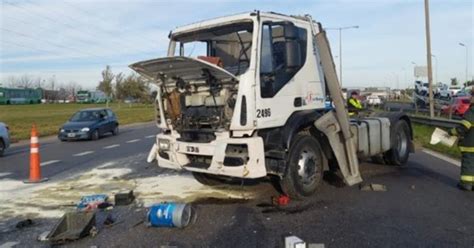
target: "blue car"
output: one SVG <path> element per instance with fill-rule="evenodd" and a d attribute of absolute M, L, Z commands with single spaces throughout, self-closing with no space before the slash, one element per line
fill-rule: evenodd
<path fill-rule="evenodd" d="M 92 108 L 88 109 L 84 109 L 77 112 L 60 128 L 58 136 L 59 140 L 63 141 L 74 140 L 81 140 L 85 139 L 96 140 L 102 136 L 107 133 L 111 133 L 113 135 L 117 135 L 119 132 L 119 124 L 117 120 L 116 116 L 110 109 L 104 108 Z"/>
<path fill-rule="evenodd" d="M 4 154 L 5 150 L 9 147 L 10 143 L 10 140 L 9 129 L 7 125 L 1 122 L 0 123 L 0 156 L 1 158 Z"/>

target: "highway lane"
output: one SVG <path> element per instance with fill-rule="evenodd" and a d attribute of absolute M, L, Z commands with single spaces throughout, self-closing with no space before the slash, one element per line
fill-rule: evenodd
<path fill-rule="evenodd" d="M 283 236 L 295 235 L 310 243 L 323 243 L 328 247 L 472 247 L 474 243 L 474 193 L 457 190 L 456 186 L 459 176 L 459 167 L 420 151 L 412 155 L 407 166 L 401 167 L 363 163 L 360 168 L 365 183 L 377 183 L 386 185 L 387 192 L 361 191 L 358 186 L 347 187 L 328 177 L 317 194 L 309 200 L 302 202 L 293 201 L 287 212 L 261 206 L 270 202 L 270 196 L 277 194 L 267 182 L 245 189 L 251 191 L 262 191 L 267 193 L 247 202 L 203 201 L 196 203 L 198 212 L 196 223 L 186 229 L 154 228 L 132 225 L 145 216 L 145 211 L 116 210 L 116 214 L 121 216 L 125 223 L 103 230 L 101 234 L 94 238 L 87 238 L 71 245 L 74 247 L 94 246 L 138 246 L 145 247 L 167 245 L 182 247 L 283 247 Z"/>
<path fill-rule="evenodd" d="M 116 136 L 108 135 L 96 141 L 85 141 L 61 142 L 55 138 L 48 137 L 40 140 L 41 169 L 43 177 L 47 177 L 53 180 L 58 177 L 62 173 L 71 173 L 78 170 L 83 170 L 104 162 L 112 161 L 115 159 L 124 158 L 139 153 L 148 152 L 153 144 L 158 128 L 152 123 L 148 123 L 121 127 L 120 134 Z M 5 157 L 0 158 L 0 179 L 8 178 L 20 180 L 29 178 L 29 144 L 24 143 L 15 145 L 6 152 Z"/>

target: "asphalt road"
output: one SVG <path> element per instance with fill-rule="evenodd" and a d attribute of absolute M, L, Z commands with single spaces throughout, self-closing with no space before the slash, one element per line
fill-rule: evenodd
<path fill-rule="evenodd" d="M 327 175 L 317 195 L 305 201 L 292 201 L 288 207 L 280 209 L 269 206 L 270 197 L 278 194 L 268 181 L 255 182 L 245 186 L 237 185 L 223 187 L 258 193 L 255 198 L 247 200 L 219 199 L 205 198 L 194 201 L 197 211 L 196 222 L 185 229 L 167 228 L 152 228 L 139 223 L 146 215 L 146 209 L 137 206 L 117 207 L 112 210 L 118 224 L 108 228 L 99 225 L 99 234 L 95 237 L 87 237 L 71 244 L 67 247 L 158 247 L 167 245 L 181 247 L 283 247 L 283 237 L 294 234 L 308 243 L 324 244 L 328 247 L 474 247 L 474 192 L 461 192 L 455 187 L 459 177 L 459 167 L 420 151 L 412 155 L 406 167 L 397 167 L 367 163 L 360 165 L 364 183 L 378 183 L 387 186 L 386 192 L 361 191 L 358 186 L 348 187 L 341 184 L 337 177 Z M 96 142 L 81 142 L 61 143 L 55 140 L 43 140 L 41 150 L 42 162 L 60 160 L 43 166 L 43 175 L 57 181 L 66 174 L 88 169 L 98 164 L 132 156 L 137 157 L 139 163 L 127 165 L 136 168 L 135 177 L 159 175 L 167 172 L 155 166 L 147 166 L 145 159 L 157 130 L 152 124 L 123 128 L 121 135 L 104 138 Z M 0 159 L 0 178 L 27 178 L 28 156 L 28 146 L 20 145 L 11 149 L 6 157 Z M 34 228 L 0 234 L 0 246 L 8 242 L 19 242 L 18 246 L 48 246 L 35 240 L 36 236 L 45 230 L 49 230 L 54 219 L 34 220 L 40 224 Z"/>
<path fill-rule="evenodd" d="M 61 179 L 63 175 L 72 173 L 78 170 L 84 170 L 96 165 L 102 161 L 106 162 L 134 155 L 138 153 L 148 152 L 153 144 L 158 128 L 152 123 L 125 126 L 120 128 L 120 132 L 118 136 L 107 135 L 96 141 L 85 141 L 61 142 L 55 137 L 40 138 L 40 145 L 41 167 L 42 176 L 52 180 Z M 10 178 L 19 180 L 28 179 L 29 175 L 29 145 L 27 141 L 13 146 L 7 150 L 5 156 L 0 158 L 0 179 Z"/>

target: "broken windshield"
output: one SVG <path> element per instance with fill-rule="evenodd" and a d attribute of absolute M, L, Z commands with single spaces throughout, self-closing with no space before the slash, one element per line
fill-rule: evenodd
<path fill-rule="evenodd" d="M 190 32 L 178 34 L 173 38 L 179 47 L 175 56 L 181 56 L 194 57 L 219 66 L 236 76 L 245 72 L 249 67 L 251 55 L 253 27 L 253 22 L 250 20 L 241 22 Z"/>

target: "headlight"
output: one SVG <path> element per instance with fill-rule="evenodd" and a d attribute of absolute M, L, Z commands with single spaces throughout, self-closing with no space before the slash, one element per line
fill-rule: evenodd
<path fill-rule="evenodd" d="M 87 127 L 83 128 L 82 127 L 81 132 L 88 132 L 90 129 Z"/>
<path fill-rule="evenodd" d="M 159 150 L 161 150 L 165 151 L 170 149 L 170 141 L 167 139 L 158 139 L 158 144 Z"/>
<path fill-rule="evenodd" d="M 65 132 L 65 130 L 61 128 L 60 131 L 61 132 Z"/>

